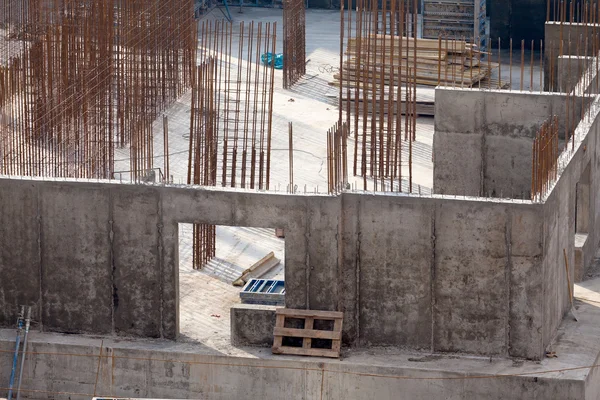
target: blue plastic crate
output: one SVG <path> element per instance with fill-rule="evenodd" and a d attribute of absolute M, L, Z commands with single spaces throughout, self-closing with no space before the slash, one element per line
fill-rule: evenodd
<path fill-rule="evenodd" d="M 240 297 L 243 304 L 279 305 L 285 305 L 285 285 L 283 280 L 263 279 L 251 279 L 245 286 L 240 293 Z"/>

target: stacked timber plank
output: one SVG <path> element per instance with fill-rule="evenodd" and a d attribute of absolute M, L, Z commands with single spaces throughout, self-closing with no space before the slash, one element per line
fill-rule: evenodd
<path fill-rule="evenodd" d="M 380 113 L 383 108 L 383 114 L 406 114 L 407 87 L 419 86 L 407 95 L 414 97 L 416 115 L 434 115 L 434 90 L 422 86 L 483 87 L 488 87 L 492 72 L 498 65 L 482 59 L 481 55 L 473 45 L 461 40 L 437 39 L 418 39 L 389 35 L 371 34 L 361 38 L 350 38 L 348 44 L 342 66 L 343 88 L 341 102 L 343 109 L 360 113 Z M 336 73 L 331 85 L 340 87 L 340 74 Z M 401 99 L 401 107 L 397 108 L 397 98 Z M 497 82 L 492 86 L 499 87 Z"/>
<path fill-rule="evenodd" d="M 488 63 L 480 58 L 480 54 L 475 47 L 465 41 L 444 39 L 439 40 L 431 39 L 418 39 L 387 35 L 379 35 L 371 34 L 362 39 L 349 38 L 345 59 L 343 63 L 343 73 L 344 85 L 367 87 L 383 84 L 390 85 L 392 75 L 396 83 L 399 74 L 403 80 L 416 78 L 416 84 L 432 86 L 440 85 L 466 87 L 472 87 L 490 76 L 492 70 L 498 66 L 494 63 Z M 333 85 L 339 85 L 340 74 L 335 74 Z"/>
<path fill-rule="evenodd" d="M 363 113 L 366 111 L 371 114 L 374 109 L 377 114 L 383 108 L 383 114 L 388 115 L 388 113 L 395 116 L 398 112 L 396 105 L 396 97 L 384 94 L 382 99 L 375 94 L 375 100 L 371 93 L 367 91 L 352 89 L 349 95 L 347 91 L 343 91 L 342 96 L 342 106 L 344 111 Z M 431 87 L 418 87 L 416 90 L 416 101 L 415 99 L 416 114 L 422 116 L 434 116 L 435 93 L 435 89 Z M 405 89 L 401 88 L 400 97 L 402 100 L 399 111 L 402 115 L 407 113 L 405 98 L 406 99 L 407 93 Z M 397 86 L 392 89 L 397 91 Z"/>

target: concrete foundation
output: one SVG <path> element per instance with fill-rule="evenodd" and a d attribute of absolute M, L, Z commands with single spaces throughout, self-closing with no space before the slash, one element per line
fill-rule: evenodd
<path fill-rule="evenodd" d="M 227 357 L 199 344 L 192 345 L 160 340 L 128 340 L 32 332 L 24 375 L 24 397 L 34 399 L 76 400 L 97 397 L 236 399 L 360 399 L 364 398 L 397 399 L 400 392 L 405 399 L 443 399 L 458 400 L 485 399 L 527 399 L 596 400 L 600 392 L 599 363 L 600 310 L 595 302 L 600 300 L 600 279 L 575 287 L 579 321 L 565 320 L 559 330 L 560 336 L 551 349 L 559 356 L 538 362 L 487 357 L 483 358 L 409 352 L 386 348 L 365 350 L 343 349 L 343 358 L 339 360 L 312 359 L 293 356 L 277 356 L 270 354 L 270 349 L 245 348 L 250 354 L 246 357 Z M 14 330 L 0 330 L 0 365 L 10 365 L 14 343 Z M 0 381 L 8 382 L 10 368 L 0 368 Z"/>

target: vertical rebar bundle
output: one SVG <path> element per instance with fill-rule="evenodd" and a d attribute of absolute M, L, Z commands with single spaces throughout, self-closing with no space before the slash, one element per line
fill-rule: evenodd
<path fill-rule="evenodd" d="M 91 178 L 111 178 L 114 171 L 114 151 L 116 146 L 130 145 L 132 178 L 136 179 L 153 166 L 153 143 L 152 124 L 156 117 L 190 85 L 192 72 L 195 64 L 196 32 L 190 0 L 130 0 L 126 2 L 111 0 L 2 0 L 0 8 L 0 173 L 13 175 L 56 176 Z"/>
<path fill-rule="evenodd" d="M 327 159 L 328 193 L 332 194 L 340 192 L 345 189 L 348 183 L 347 164 L 347 149 L 348 125 L 345 121 L 341 126 L 337 123 L 327 131 Z"/>
<path fill-rule="evenodd" d="M 555 116 L 544 122 L 536 134 L 532 148 L 532 165 L 531 200 L 541 199 L 547 192 L 550 188 L 552 183 L 556 181 L 558 173 L 557 168 L 557 162 L 559 155 L 559 129 L 558 118 Z"/>
<path fill-rule="evenodd" d="M 340 83 L 340 112 L 338 125 L 342 127 L 344 110 L 346 126 L 354 126 L 355 146 L 353 172 L 355 176 L 362 176 L 364 190 L 368 189 L 367 178 L 373 179 L 374 190 L 402 191 L 402 180 L 407 180 L 408 191 L 412 191 L 412 143 L 416 138 L 416 121 L 417 49 L 416 32 L 417 2 L 410 0 L 396 0 L 380 3 L 374 0 L 358 0 L 356 7 L 356 20 L 352 21 L 351 1 L 348 1 L 347 19 L 342 6 L 342 20 L 340 50 L 340 70 L 338 78 Z M 344 27 L 346 23 L 348 40 L 356 50 L 344 54 Z M 403 142 L 408 151 L 407 157 L 403 160 Z M 408 168 L 407 174 L 403 177 L 403 166 Z M 344 102 L 344 97 L 351 101 Z M 344 65 L 344 55 L 347 59 Z M 354 119 L 351 125 L 351 115 Z"/>
<path fill-rule="evenodd" d="M 233 24 L 220 21 L 203 21 L 200 30 L 200 47 L 202 63 L 198 68 L 198 74 L 192 85 L 192 105 L 188 173 L 188 183 L 209 186 L 237 187 L 269 190 L 274 70 L 274 60 L 263 60 L 263 54 L 275 53 L 276 25 L 269 23 L 239 23 L 239 34 L 233 35 Z M 212 225 L 195 224 L 193 234 L 193 267 L 198 270 L 215 256 L 216 230 Z"/>
<path fill-rule="evenodd" d="M 200 27 L 201 36 L 200 43 L 201 59 L 205 61 L 213 57 L 217 60 L 215 66 L 215 112 L 217 116 L 215 123 L 215 143 L 221 143 L 221 147 L 218 151 L 221 156 L 217 180 L 223 186 L 269 190 L 270 173 L 274 76 L 274 59 L 267 60 L 266 53 L 276 54 L 276 23 L 239 23 L 239 34 L 233 35 L 233 24 L 222 21 L 204 21 Z"/>
<path fill-rule="evenodd" d="M 188 184 L 211 186 L 216 186 L 217 166 L 218 155 L 216 137 L 216 98 L 215 94 L 217 58 L 210 57 L 197 67 L 197 77 L 194 83 L 194 88 L 192 95 L 190 142 L 188 164 Z M 192 264 L 194 269 L 199 269 L 215 256 L 216 230 L 215 225 L 201 224 L 193 224 L 193 256 Z"/>
<path fill-rule="evenodd" d="M 305 35 L 306 31 L 305 14 L 305 4 L 304 0 L 284 0 L 283 5 L 283 56 L 284 60 L 283 67 L 283 88 L 288 89 L 297 82 L 300 78 L 306 74 L 306 42 Z"/>

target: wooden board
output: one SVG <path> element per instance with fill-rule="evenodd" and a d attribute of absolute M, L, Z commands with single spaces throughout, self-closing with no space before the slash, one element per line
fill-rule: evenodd
<path fill-rule="evenodd" d="M 276 311 L 276 322 L 274 330 L 274 338 L 272 350 L 273 354 L 302 355 L 324 357 L 339 358 L 340 354 L 343 322 L 343 312 L 292 309 L 278 308 Z M 285 318 L 304 319 L 304 329 L 290 328 L 285 328 Z M 333 321 L 333 330 L 324 330 L 314 329 L 314 320 Z M 331 340 L 331 348 L 312 348 L 312 339 L 322 339 Z M 286 346 L 283 345 L 283 337 L 298 338 L 302 338 L 302 347 Z"/>

